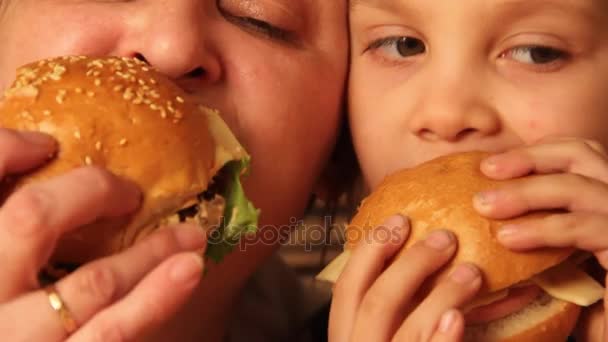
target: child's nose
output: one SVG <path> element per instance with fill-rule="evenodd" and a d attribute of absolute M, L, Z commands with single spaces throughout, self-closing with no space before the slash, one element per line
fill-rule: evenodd
<path fill-rule="evenodd" d="M 473 110 L 459 113 L 454 110 L 437 110 L 431 112 L 427 111 L 426 113 L 418 112 L 412 119 L 409 124 L 411 132 L 424 140 L 435 141 L 445 141 L 454 142 L 477 136 L 481 137 L 494 135 L 500 130 L 500 124 L 497 116 L 492 114 Z"/>
<path fill-rule="evenodd" d="M 455 142 L 470 138 L 497 135 L 501 128 L 501 118 L 490 102 L 485 100 L 480 91 L 461 83 L 452 87 L 445 84 L 441 85 L 436 84 L 427 91 L 423 92 L 409 120 L 408 125 L 411 132 L 422 139 L 432 141 L 444 141 Z"/>
<path fill-rule="evenodd" d="M 202 78 L 207 82 L 216 82 L 221 76 L 221 66 L 218 56 L 211 51 L 209 39 L 213 29 L 208 23 L 208 11 L 203 1 L 195 0 L 157 0 L 143 3 L 139 10 L 132 14 L 126 26 L 125 34 L 116 54 L 120 55 L 137 56 L 144 59 L 161 72 L 175 79 L 188 75 Z"/>

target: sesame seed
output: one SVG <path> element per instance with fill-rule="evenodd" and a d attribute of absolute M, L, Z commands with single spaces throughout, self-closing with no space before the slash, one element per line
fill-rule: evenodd
<path fill-rule="evenodd" d="M 120 147 L 121 146 L 125 146 L 127 144 L 127 140 L 126 138 L 122 138 L 119 142 Z"/>
<path fill-rule="evenodd" d="M 42 112 L 44 116 L 49 116 L 51 115 L 51 111 L 49 110 L 43 110 L 43 112 Z"/>
<path fill-rule="evenodd" d="M 75 91 L 77 94 L 81 94 L 83 93 L 83 89 L 79 87 L 77 87 L 76 89 L 75 87 Z"/>
<path fill-rule="evenodd" d="M 102 145 L 101 141 L 97 141 L 95 145 L 95 149 L 98 151 L 100 151 L 102 146 Z"/>
<path fill-rule="evenodd" d="M 85 155 L 85 164 L 88 165 L 92 165 L 92 161 L 91 157 L 87 155 L 86 157 Z"/>
<path fill-rule="evenodd" d="M 161 111 L 161 118 L 165 119 L 166 117 L 167 119 L 167 115 L 165 111 Z"/>
<path fill-rule="evenodd" d="M 138 73 L 137 72 L 135 69 L 128 69 L 128 72 L 134 75 Z M 129 66 L 130 68 L 133 66 Z"/>
<path fill-rule="evenodd" d="M 147 72 L 151 70 L 147 67 L 145 66 L 140 69 L 145 72 Z"/>
<path fill-rule="evenodd" d="M 134 99 L 132 103 L 136 105 L 142 104 L 143 100 L 143 98 L 142 97 L 138 97 Z"/>
<path fill-rule="evenodd" d="M 184 103 L 184 99 L 182 97 L 178 96 L 177 95 L 176 100 L 178 103 Z"/>
<path fill-rule="evenodd" d="M 100 86 L 101 84 L 101 80 L 99 79 L 95 79 L 94 83 L 96 86 Z"/>
<path fill-rule="evenodd" d="M 159 109 L 159 107 L 155 104 L 151 104 L 149 105 L 150 109 L 154 110 L 154 111 Z"/>
<path fill-rule="evenodd" d="M 94 77 L 97 77 L 101 75 L 101 72 L 99 71 L 94 71 L 93 74 Z"/>
<path fill-rule="evenodd" d="M 81 135 L 79 131 L 77 129 L 74 133 L 74 137 L 77 139 L 81 139 Z"/>
<path fill-rule="evenodd" d="M 179 119 L 182 118 L 183 118 L 183 116 L 182 112 L 181 112 L 178 110 L 176 110 L 174 116 Z"/>
<path fill-rule="evenodd" d="M 87 91 L 86 95 L 91 98 L 93 98 L 95 95 L 96 94 L 92 91 Z"/>
<path fill-rule="evenodd" d="M 133 97 L 134 96 L 132 88 L 128 87 L 123 94 L 123 99 L 127 100 L 131 100 Z"/>
<path fill-rule="evenodd" d="M 115 92 L 119 92 L 123 90 L 124 86 L 119 84 L 119 85 L 114 86 L 113 89 Z"/>
<path fill-rule="evenodd" d="M 157 84 L 157 81 L 155 79 L 151 78 L 149 79 L 151 80 L 149 80 L 152 85 Z"/>

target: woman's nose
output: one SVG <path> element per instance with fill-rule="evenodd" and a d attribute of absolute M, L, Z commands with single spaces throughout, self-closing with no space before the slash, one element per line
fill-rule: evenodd
<path fill-rule="evenodd" d="M 144 2 L 128 19 L 125 28 L 123 38 L 116 54 L 123 56 L 134 56 L 146 61 L 158 70 L 172 78 L 193 77 L 199 78 L 209 83 L 217 82 L 221 77 L 222 71 L 218 56 L 214 53 L 210 38 L 213 28 L 209 14 L 209 10 L 204 1 L 196 0 L 157 0 Z"/>

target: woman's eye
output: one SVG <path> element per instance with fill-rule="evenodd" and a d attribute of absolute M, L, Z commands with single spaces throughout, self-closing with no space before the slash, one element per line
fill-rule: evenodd
<path fill-rule="evenodd" d="M 286 41 L 290 40 L 291 36 L 289 31 L 279 28 L 267 22 L 258 19 L 247 17 L 233 17 L 232 20 L 237 22 L 249 29 L 274 39 Z"/>
<path fill-rule="evenodd" d="M 563 51 L 549 47 L 539 46 L 520 46 L 512 49 L 503 54 L 503 57 L 510 58 L 521 63 L 542 65 L 545 64 L 549 64 L 563 59 L 567 57 L 567 53 Z"/>
<path fill-rule="evenodd" d="M 400 37 L 390 37 L 381 39 L 374 42 L 370 45 L 368 49 L 384 53 L 390 58 L 396 59 L 409 57 L 425 53 L 426 51 L 426 46 L 420 39 L 404 36 Z"/>
<path fill-rule="evenodd" d="M 241 3 L 233 1 L 227 1 L 217 0 L 216 5 L 218 9 L 225 19 L 242 28 L 245 30 L 276 40 L 287 42 L 292 42 L 296 39 L 294 31 L 284 29 L 262 19 L 253 17 L 248 15 L 251 11 L 247 11 L 240 7 Z"/>

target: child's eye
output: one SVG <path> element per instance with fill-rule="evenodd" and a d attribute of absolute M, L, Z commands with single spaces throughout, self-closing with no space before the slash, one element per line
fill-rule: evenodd
<path fill-rule="evenodd" d="M 552 63 L 563 59 L 567 57 L 567 53 L 563 51 L 549 47 L 541 46 L 520 46 L 512 49 L 504 53 L 501 57 L 506 57 L 522 63 L 543 65 Z"/>
<path fill-rule="evenodd" d="M 391 59 L 396 59 L 414 56 L 426 52 L 426 46 L 420 39 L 404 36 L 400 37 L 389 37 L 380 39 L 375 41 L 369 46 L 368 50 L 380 50 L 388 55 L 387 57 Z"/>

